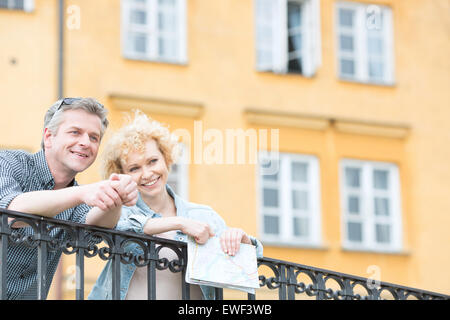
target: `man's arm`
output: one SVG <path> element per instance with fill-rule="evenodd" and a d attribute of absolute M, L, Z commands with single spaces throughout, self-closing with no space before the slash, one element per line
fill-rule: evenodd
<path fill-rule="evenodd" d="M 85 203 L 91 206 L 97 206 L 103 210 L 111 209 L 121 204 L 121 199 L 119 195 L 110 185 L 109 179 L 97 183 L 80 186 L 69 187 L 57 190 L 46 190 L 27 192 L 21 194 L 14 198 L 9 205 L 7 209 L 47 217 L 53 217 L 61 212 L 80 204 Z"/>
<path fill-rule="evenodd" d="M 63 211 L 83 203 L 93 207 L 86 216 L 86 223 L 97 226 L 113 228 L 120 217 L 121 207 L 122 203 L 128 205 L 134 205 L 137 200 L 137 190 L 136 185 L 128 175 L 113 175 L 110 179 L 91 184 L 80 186 L 70 187 L 57 190 L 46 190 L 29 192 L 23 193 L 14 198 L 9 205 L 7 209 L 48 217 L 53 217 Z M 16 228 L 27 226 L 23 223 L 16 223 L 12 226 Z M 10 221 L 14 218 L 9 218 Z"/>
<path fill-rule="evenodd" d="M 98 207 L 93 207 L 88 213 L 86 217 L 86 224 L 109 228 L 114 228 L 120 218 L 122 205 L 132 206 L 136 204 L 138 197 L 137 184 L 127 175 L 112 174 L 108 181 L 110 181 L 110 186 L 120 195 L 120 204 L 111 206 L 110 206 L 105 210 Z"/>

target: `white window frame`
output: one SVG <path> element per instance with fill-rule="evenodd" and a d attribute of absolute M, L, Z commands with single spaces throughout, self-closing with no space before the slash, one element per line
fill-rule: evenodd
<path fill-rule="evenodd" d="M 26 12 L 32 12 L 34 9 L 34 0 L 23 0 L 23 9 L 16 9 L 16 8 L 15 4 L 17 0 L 6 0 L 7 2 L 7 7 L 5 8 L 0 8 L 1 9 L 20 10 L 22 10 Z"/>
<path fill-rule="evenodd" d="M 158 52 L 159 46 L 158 42 L 159 36 L 163 34 L 158 27 L 158 0 L 145 0 L 144 3 L 138 3 L 131 0 L 121 0 L 121 41 L 122 53 L 125 58 L 136 60 L 143 60 L 179 64 L 187 64 L 187 23 L 186 0 L 174 0 L 176 3 L 176 13 L 178 24 L 176 31 L 176 44 L 177 48 L 175 57 L 168 57 L 160 56 Z M 147 49 L 145 53 L 135 51 L 128 47 L 127 34 L 131 31 L 146 34 L 147 44 Z M 147 23 L 142 25 L 132 24 L 130 21 L 130 13 L 132 9 L 138 9 L 146 12 Z"/>
<path fill-rule="evenodd" d="M 376 4 L 362 3 L 341 1 L 336 3 L 335 8 L 335 16 L 337 71 L 338 77 L 343 80 L 374 84 L 387 85 L 394 85 L 395 81 L 394 44 L 393 18 L 391 8 L 381 5 Z M 378 79 L 370 78 L 369 74 L 368 51 L 368 32 L 369 28 L 377 28 L 377 23 L 382 23 L 381 27 L 383 31 L 382 36 L 383 46 L 384 50 L 382 56 L 383 66 L 383 79 Z M 355 17 L 353 28 L 342 27 L 339 22 L 339 13 L 340 9 L 345 9 L 354 11 Z M 353 76 L 344 74 L 341 71 L 340 59 L 353 57 L 355 71 Z M 341 50 L 340 37 L 341 34 L 346 35 L 353 35 L 353 40 L 354 50 L 353 54 Z M 377 18 L 368 20 L 366 16 L 369 12 L 371 16 L 381 15 L 382 19 L 378 16 Z"/>
<path fill-rule="evenodd" d="M 287 24 L 288 18 L 288 1 L 301 3 L 303 5 L 302 16 L 302 70 L 301 74 L 306 77 L 311 77 L 315 75 L 321 63 L 321 43 L 320 20 L 320 0 L 255 0 L 255 26 L 256 60 L 256 69 L 259 71 L 265 71 L 279 73 L 291 73 L 288 69 L 288 28 Z M 270 51 L 272 59 L 268 63 L 264 63 L 259 56 L 261 51 Z M 269 30 L 272 36 L 270 43 L 263 42 L 262 30 Z M 260 14 L 266 10 L 271 11 L 271 20 L 268 21 L 265 17 Z"/>
<path fill-rule="evenodd" d="M 257 169 L 257 178 L 258 194 L 257 198 L 259 211 L 259 233 L 261 241 L 266 244 L 285 246 L 314 247 L 320 247 L 322 242 L 321 226 L 320 183 L 319 161 L 317 157 L 309 155 L 260 151 Z M 303 212 L 295 211 L 292 207 L 292 195 L 293 187 L 297 190 L 302 188 L 308 190 L 308 210 Z M 295 162 L 307 163 L 307 172 L 308 180 L 306 184 L 292 181 L 291 172 L 291 164 Z M 267 163 L 268 160 L 279 161 L 278 170 L 279 181 L 268 181 L 263 179 L 263 170 L 260 164 Z M 278 188 L 279 202 L 279 208 L 264 208 L 263 195 L 264 187 Z M 279 218 L 279 232 L 277 235 L 264 233 L 264 213 L 270 212 Z M 295 236 L 293 228 L 293 217 L 304 217 L 308 219 L 308 236 Z"/>
<path fill-rule="evenodd" d="M 369 161 L 350 159 L 341 159 L 340 165 L 341 214 L 342 213 L 341 225 L 342 243 L 344 249 L 381 252 L 401 252 L 402 248 L 402 228 L 400 184 L 398 166 L 392 163 Z M 346 185 L 346 180 L 345 169 L 350 167 L 360 169 L 361 175 L 360 188 L 351 188 Z M 373 188 L 373 174 L 374 170 L 382 170 L 388 172 L 388 190 L 381 190 Z M 374 196 L 381 196 L 389 199 L 389 216 L 378 216 L 375 214 L 374 201 Z M 388 224 L 391 230 L 389 243 L 378 243 L 376 240 L 376 233 L 375 229 L 377 223 Z M 348 222 L 357 222 L 362 224 L 362 241 L 350 241 L 348 236 L 347 225 Z M 348 196 L 357 195 L 359 198 L 359 215 L 349 213 L 348 204 Z"/>

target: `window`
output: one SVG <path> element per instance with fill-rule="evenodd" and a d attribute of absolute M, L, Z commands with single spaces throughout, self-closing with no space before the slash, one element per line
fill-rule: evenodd
<path fill-rule="evenodd" d="M 313 76 L 321 63 L 320 40 L 320 0 L 256 0 L 256 41 L 257 69 L 260 71 L 269 71 L 283 73 L 297 73 L 307 76 Z"/>
<path fill-rule="evenodd" d="M 336 17 L 337 24 L 338 62 L 338 67 L 339 77 L 343 79 L 369 83 L 390 84 L 394 83 L 393 40 L 392 14 L 390 9 L 384 6 L 363 4 L 352 2 L 341 2 L 337 4 Z"/>
<path fill-rule="evenodd" d="M 345 248 L 380 251 L 399 251 L 401 247 L 401 227 L 400 192 L 398 170 L 396 165 L 388 163 L 363 161 L 346 159 L 341 161 L 341 188 L 342 228 L 344 237 L 343 242 Z"/>
<path fill-rule="evenodd" d="M 319 245 L 321 240 L 320 229 L 320 207 L 319 184 L 319 173 L 318 158 L 309 155 L 265 153 L 260 152 L 259 158 L 260 212 L 260 229 L 261 239 L 267 243 L 275 243 L 293 245 Z M 266 168 L 272 168 L 268 174 L 264 174 Z"/>
<path fill-rule="evenodd" d="M 22 10 L 28 12 L 30 12 L 34 10 L 34 0 L 0 0 L 0 8 L 10 9 L 17 10 Z"/>
<path fill-rule="evenodd" d="M 189 177 L 188 170 L 188 164 L 187 157 L 186 148 L 183 144 L 182 154 L 178 162 L 172 165 L 167 181 L 167 183 L 171 186 L 175 193 L 185 200 L 189 200 L 189 192 L 188 181 Z"/>
<path fill-rule="evenodd" d="M 125 57 L 132 59 L 157 61 L 173 63 L 187 63 L 186 50 L 186 0 L 122 0 L 122 50 Z"/>

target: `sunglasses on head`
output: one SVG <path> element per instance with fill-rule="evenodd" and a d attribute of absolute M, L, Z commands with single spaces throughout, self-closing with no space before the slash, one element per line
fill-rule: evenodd
<path fill-rule="evenodd" d="M 63 105 L 70 105 L 74 103 L 76 101 L 81 100 L 81 98 L 64 98 L 59 105 L 55 112 L 55 113 L 60 110 Z"/>
<path fill-rule="evenodd" d="M 83 98 L 64 98 L 59 105 L 55 112 L 55 113 L 60 110 L 63 105 L 70 105 L 77 101 L 81 100 Z M 105 107 L 101 104 L 99 105 L 103 108 Z"/>

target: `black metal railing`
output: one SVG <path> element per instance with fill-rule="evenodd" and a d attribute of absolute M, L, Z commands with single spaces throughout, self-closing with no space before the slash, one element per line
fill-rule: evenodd
<path fill-rule="evenodd" d="M 58 250 L 67 255 L 76 254 L 76 300 L 85 300 L 84 292 L 85 258 L 93 258 L 97 256 L 103 260 L 112 260 L 112 299 L 120 299 L 120 263 L 129 264 L 133 263 L 137 266 L 147 268 L 148 292 L 148 300 L 156 299 L 156 270 L 168 269 L 172 272 L 182 272 L 181 283 L 182 299 L 190 299 L 190 284 L 185 282 L 185 273 L 187 262 L 187 248 L 186 243 L 129 232 L 125 232 L 32 215 L 0 209 L 0 299 L 7 299 L 6 271 L 7 267 L 7 252 L 9 246 L 26 246 L 37 250 L 37 299 L 46 299 L 48 287 L 46 288 L 47 259 L 49 252 L 57 252 Z M 423 300 L 438 299 L 449 300 L 450 296 L 374 280 L 280 260 L 263 257 L 258 260 L 260 287 L 278 291 L 278 300 L 309 298 L 323 300 L 335 299 L 340 300 L 418 299 Z M 161 248 L 170 248 L 178 257 L 172 260 L 158 257 Z M 141 250 L 142 254 L 135 254 L 126 249 L 135 243 Z M 21 232 L 22 228 L 14 228 L 12 224 L 21 222 L 27 226 L 29 233 Z M 223 289 L 215 288 L 216 299 L 223 300 Z M 248 294 L 249 301 L 257 298 L 254 294 Z M 57 238 L 56 234 L 63 235 Z"/>

